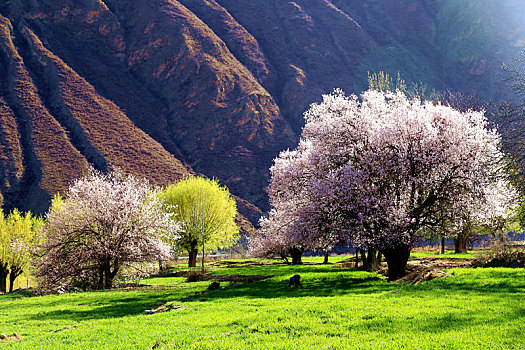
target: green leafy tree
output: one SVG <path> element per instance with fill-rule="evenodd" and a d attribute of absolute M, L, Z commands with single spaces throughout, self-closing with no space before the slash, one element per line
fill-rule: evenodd
<path fill-rule="evenodd" d="M 239 239 L 239 228 L 234 221 L 237 214 L 236 203 L 227 188 L 219 185 L 218 180 L 212 180 L 201 177 L 189 177 L 169 186 L 159 194 L 164 206 L 165 210 L 175 213 L 182 227 L 182 232 L 178 232 L 176 238 L 170 243 L 189 252 L 189 267 L 196 267 L 197 254 L 200 248 L 208 251 L 232 246 Z"/>
<path fill-rule="evenodd" d="M 5 220 L 4 212 L 0 210 L 0 293 L 5 293 L 7 290 L 7 286 L 6 281 L 10 271 L 9 268 L 8 255 L 9 257 L 9 243 L 10 237 Z"/>
<path fill-rule="evenodd" d="M 6 223 L 7 229 L 10 233 L 10 247 L 8 255 L 8 261 L 10 266 L 9 285 L 9 291 L 12 292 L 14 283 L 17 277 L 21 275 L 29 266 L 32 260 L 34 250 L 40 243 L 42 239 L 42 231 L 44 224 L 43 218 L 34 216 L 29 211 L 23 214 L 16 209 L 8 215 L 6 219 Z"/>
<path fill-rule="evenodd" d="M 39 243 L 42 236 L 43 220 L 39 217 L 33 216 L 31 212 L 21 213 L 16 208 L 7 216 L 0 210 L 0 292 L 6 293 L 7 289 L 7 278 L 9 275 L 9 291 L 12 292 L 15 280 L 19 276 L 25 271 L 30 264 L 33 256 L 33 250 Z"/>

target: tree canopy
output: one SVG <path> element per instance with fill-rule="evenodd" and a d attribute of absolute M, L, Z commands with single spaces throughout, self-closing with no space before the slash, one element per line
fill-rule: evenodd
<path fill-rule="evenodd" d="M 33 216 L 31 212 L 22 213 L 15 208 L 9 215 L 5 216 L 0 210 L 0 292 L 6 292 L 6 278 L 9 274 L 9 291 L 12 291 L 14 282 L 29 266 L 32 260 L 35 249 L 42 239 L 42 230 L 44 222 L 42 218 Z"/>
<path fill-rule="evenodd" d="M 178 232 L 179 228 L 171 214 L 162 211 L 156 193 L 147 180 L 141 179 L 115 171 L 105 174 L 92 170 L 89 176 L 78 180 L 70 187 L 64 198 L 56 195 L 46 216 L 47 222 L 45 229 L 46 237 L 42 248 L 45 253 L 41 262 L 39 272 L 44 279 L 46 286 L 54 288 L 75 284 L 83 288 L 111 288 L 115 277 L 123 265 L 137 262 L 152 261 L 169 257 L 169 247 L 165 242 L 166 232 Z"/>
<path fill-rule="evenodd" d="M 336 232 L 339 240 L 379 250 L 385 255 L 389 268 L 389 278 L 395 279 L 403 275 L 412 245 L 419 239 L 422 228 L 436 226 L 438 210 L 460 211 L 474 203 L 484 205 L 500 197 L 491 195 L 494 179 L 501 179 L 504 187 L 512 190 L 498 164 L 504 157 L 500 149 L 500 137 L 496 130 L 491 130 L 483 113 L 471 111 L 463 113 L 448 107 L 405 97 L 402 93 L 371 91 L 364 93 L 361 101 L 354 95 L 347 97 L 340 89 L 331 94 L 323 96 L 323 103 L 312 105 L 305 115 L 306 122 L 299 145 L 295 150 L 281 152 L 271 169 L 271 180 L 269 188 L 270 204 L 275 212 L 267 220 L 278 220 L 272 225 L 261 221 L 262 236 L 268 235 L 264 227 L 277 226 L 282 234 L 292 237 L 291 243 L 301 242 L 303 248 L 316 248 L 321 237 L 331 239 Z M 488 210 L 494 205 L 488 205 L 479 210 Z M 291 240 L 276 239 L 272 241 L 287 242 Z M 261 247 L 260 243 L 251 245 Z"/>
<path fill-rule="evenodd" d="M 164 189 L 159 195 L 166 211 L 174 213 L 181 224 L 180 238 L 173 242 L 190 254 L 189 266 L 196 266 L 197 251 L 203 246 L 203 238 L 206 251 L 229 247 L 239 239 L 239 228 L 235 222 L 237 212 L 236 203 L 227 188 L 219 184 L 217 180 L 212 180 L 201 177 L 188 177 Z"/>

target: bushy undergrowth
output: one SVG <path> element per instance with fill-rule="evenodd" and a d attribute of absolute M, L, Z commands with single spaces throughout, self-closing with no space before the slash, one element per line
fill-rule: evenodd
<path fill-rule="evenodd" d="M 497 241 L 492 245 L 490 250 L 489 250 L 478 258 L 475 263 L 475 266 L 480 267 L 502 267 L 521 268 L 525 267 L 525 252 L 519 250 L 515 248 L 510 245 L 500 241 Z"/>

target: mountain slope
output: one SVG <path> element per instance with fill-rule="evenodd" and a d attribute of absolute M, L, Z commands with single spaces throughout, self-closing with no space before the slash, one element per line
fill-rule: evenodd
<path fill-rule="evenodd" d="M 268 204 L 264 189 L 268 181 L 268 168 L 279 151 L 296 145 L 303 123 L 302 115 L 309 105 L 336 87 L 358 94 L 367 84 L 367 72 L 384 70 L 393 75 L 399 71 L 408 82 L 420 83 L 429 88 L 466 90 L 487 99 L 506 97 L 497 68 L 525 43 L 525 26 L 519 14 L 525 12 L 525 4 L 517 0 L 383 0 L 352 1 L 342 0 L 249 1 L 233 0 L 0 0 L 0 102 L 0 190 L 5 208 L 19 207 L 44 212 L 54 192 L 64 190 L 72 180 L 82 175 L 90 165 L 102 170 L 114 165 L 143 176 L 160 185 L 167 184 L 193 171 L 220 179 L 238 198 L 243 211 L 253 223 Z"/>

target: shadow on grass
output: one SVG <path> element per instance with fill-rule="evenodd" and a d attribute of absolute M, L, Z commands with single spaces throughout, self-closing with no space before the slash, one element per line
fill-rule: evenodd
<path fill-rule="evenodd" d="M 263 265 L 255 267 L 248 266 L 244 267 L 232 266 L 215 270 L 211 273 L 224 274 L 258 275 L 287 276 L 292 276 L 296 274 L 311 273 L 331 273 L 347 271 L 360 271 L 356 269 L 340 268 L 335 268 L 333 264 L 306 263 L 301 265 L 290 265 L 282 263 L 275 263 L 268 265 Z"/>
<path fill-rule="evenodd" d="M 206 287 L 202 285 L 193 288 L 147 291 L 90 292 L 67 296 L 55 296 L 51 298 L 38 300 L 39 310 L 23 315 L 19 315 L 19 319 L 45 320 L 47 321 L 69 319 L 78 322 L 82 321 L 140 315 L 144 310 L 154 308 L 169 301 L 174 302 L 189 302 L 193 301 L 218 302 L 222 299 L 247 298 L 275 299 L 280 298 L 323 297 L 370 294 L 383 295 L 387 298 L 437 298 L 447 294 L 456 295 L 482 295 L 497 303 L 515 299 L 517 294 L 525 295 L 525 271 L 476 269 L 466 273 L 459 271 L 457 277 L 432 281 L 416 285 L 409 285 L 385 282 L 383 276 L 352 269 L 335 269 L 329 266 L 313 265 L 305 265 L 297 267 L 280 266 L 268 268 L 263 271 L 254 268 L 256 274 L 274 273 L 276 277 L 258 282 L 233 284 L 221 283 L 222 289 L 201 294 Z M 469 315 L 452 314 L 442 315 L 440 319 L 430 319 L 426 327 L 431 331 L 445 330 L 461 323 L 469 323 Z M 288 278 L 297 273 L 301 274 L 304 289 L 288 287 Z M 513 310 L 514 318 L 523 318 L 525 314 L 525 307 Z M 376 321 L 382 324 L 388 320 L 371 320 L 368 326 L 373 328 Z M 41 311 L 51 306 L 60 309 Z"/>
<path fill-rule="evenodd" d="M 109 292 L 89 292 L 77 294 L 75 298 L 64 300 L 60 303 L 60 309 L 49 311 L 41 311 L 20 316 L 23 318 L 42 321 L 43 320 L 47 321 L 68 319 L 80 322 L 81 321 L 123 317 L 128 316 L 141 315 L 145 310 L 155 308 L 169 301 L 176 301 L 182 299 L 180 293 L 175 290 L 162 290 L 164 291 L 134 292 L 116 292 L 116 295 Z M 42 300 L 39 304 L 40 308 L 57 306 L 57 301 L 52 301 Z"/>
<path fill-rule="evenodd" d="M 210 300 L 229 298 L 286 298 L 309 297 L 318 297 L 339 296 L 347 294 L 368 294 L 385 292 L 397 288 L 396 284 L 387 283 L 380 275 L 354 270 L 338 270 L 330 269 L 326 271 L 313 270 L 307 272 L 306 267 L 299 271 L 293 271 L 300 274 L 303 288 L 289 287 L 288 282 L 290 273 L 286 275 L 288 277 L 278 276 L 267 280 L 246 284 L 234 284 L 226 288 L 208 293 L 204 296 L 190 297 L 184 300 L 190 301 L 197 298 Z"/>
<path fill-rule="evenodd" d="M 50 321 L 68 319 L 76 321 L 81 321 L 139 315 L 145 310 L 154 308 L 169 301 L 176 302 L 204 301 L 211 302 L 229 298 L 286 298 L 309 297 L 338 296 L 348 294 L 362 294 L 379 293 L 393 289 L 396 285 L 387 283 L 378 275 L 355 270 L 330 269 L 330 267 L 302 266 L 300 272 L 304 289 L 288 287 L 288 277 L 279 276 L 266 280 L 250 283 L 239 283 L 235 284 L 221 283 L 226 288 L 202 294 L 205 286 L 188 290 L 177 289 L 160 291 L 123 291 L 89 292 L 66 296 L 56 296 L 50 300 L 43 299 L 38 305 L 44 309 L 48 307 L 61 308 L 51 311 L 41 311 L 21 316 L 21 318 Z M 287 276 L 297 270 L 287 270 Z"/>

